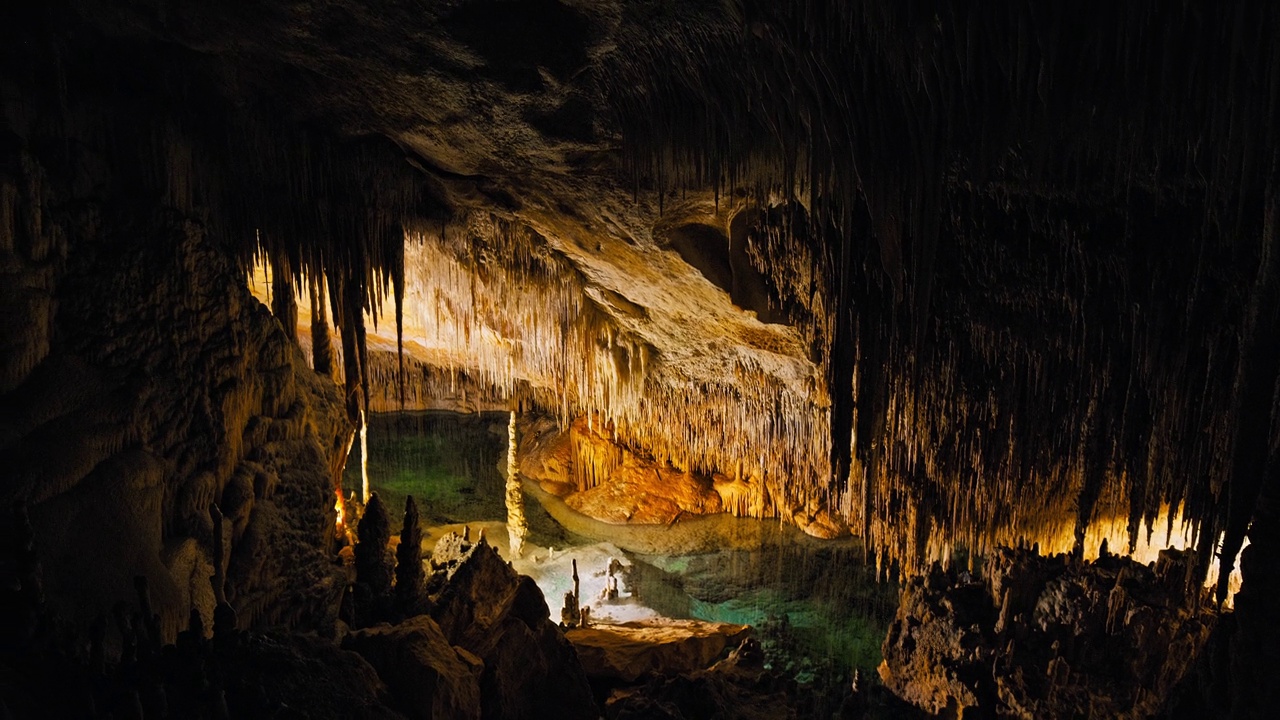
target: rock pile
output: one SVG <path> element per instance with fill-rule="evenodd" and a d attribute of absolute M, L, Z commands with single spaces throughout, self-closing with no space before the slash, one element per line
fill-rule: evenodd
<path fill-rule="evenodd" d="M 884 659 L 879 671 L 887 687 L 905 699 L 931 712 L 964 714 L 966 710 L 1029 718 L 1080 717 L 1147 717 L 1162 710 L 1180 681 L 1192 668 L 1213 627 L 1217 615 L 1202 606 L 1193 578 L 1194 555 L 1173 550 L 1162 551 L 1159 561 L 1149 566 L 1109 554 L 1085 564 L 1064 554 L 1046 557 L 1031 551 L 1002 548 L 988 559 L 981 581 L 937 569 L 905 586 L 898 612 L 883 646 Z"/>
<path fill-rule="evenodd" d="M 592 720 L 597 717 L 597 709 L 575 651 L 551 619 L 545 599 L 532 579 L 517 574 L 483 539 L 472 543 L 453 533 L 444 537 L 437 545 L 430 561 L 433 571 L 427 582 L 431 604 L 430 614 L 414 617 L 398 625 L 383 625 L 352 633 L 343 645 L 367 658 L 386 682 L 400 707 L 412 717 L 467 717 L 491 719 L 556 718 Z"/>

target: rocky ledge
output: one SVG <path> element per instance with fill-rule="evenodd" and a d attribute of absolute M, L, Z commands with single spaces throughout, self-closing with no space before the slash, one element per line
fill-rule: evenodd
<path fill-rule="evenodd" d="M 633 682 L 647 674 L 656 672 L 683 673 L 707 668 L 729 648 L 738 645 L 750 631 L 750 626 L 689 620 L 658 620 L 575 628 L 568 630 L 566 636 L 576 649 L 588 677 L 593 680 L 610 679 Z"/>

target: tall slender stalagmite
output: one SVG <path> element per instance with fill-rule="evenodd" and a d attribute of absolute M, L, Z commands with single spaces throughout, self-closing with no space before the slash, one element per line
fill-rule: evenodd
<path fill-rule="evenodd" d="M 368 472 L 368 455 L 367 434 L 368 426 L 366 420 L 364 408 L 362 408 L 359 414 L 360 418 L 359 427 L 360 451 L 361 456 L 360 460 L 362 485 L 362 501 L 367 504 L 371 494 Z"/>
<path fill-rule="evenodd" d="M 505 497 L 508 516 L 507 524 L 511 556 L 516 559 L 521 556 L 525 539 L 528 532 L 528 524 L 524 514 L 522 492 L 518 472 L 516 457 L 516 411 L 512 410 L 509 417 L 508 436 L 509 441 L 508 452 L 506 490 Z"/>

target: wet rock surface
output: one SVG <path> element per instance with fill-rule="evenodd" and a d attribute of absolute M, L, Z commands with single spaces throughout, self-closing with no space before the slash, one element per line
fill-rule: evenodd
<path fill-rule="evenodd" d="M 1151 567 L 1109 554 L 1086 564 L 1064 555 L 1044 557 L 1030 551 L 1001 548 L 987 561 L 980 581 L 935 570 L 904 587 L 900 607 L 883 646 L 884 660 L 878 672 L 888 689 L 928 712 L 1033 718 L 1080 717 L 1147 717 L 1165 710 L 1177 686 L 1191 670 L 1216 621 L 1216 613 L 1201 606 L 1193 572 L 1194 555 L 1167 549 Z"/>

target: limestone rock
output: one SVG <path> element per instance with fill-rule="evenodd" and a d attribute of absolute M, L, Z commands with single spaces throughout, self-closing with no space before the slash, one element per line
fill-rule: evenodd
<path fill-rule="evenodd" d="M 898 613 L 885 640 L 880 674 L 887 688 L 912 703 L 932 713 L 973 711 L 1028 718 L 1090 717 L 1146 717 L 1165 709 L 1177 685 L 1193 666 L 1216 620 L 1214 613 L 1200 608 L 1197 597 L 1185 593 L 1186 564 L 1195 562 L 1191 555 L 1166 550 L 1160 572 L 1126 558 L 1106 556 L 1093 563 L 1076 563 L 1064 555 L 1050 557 L 1002 548 L 986 561 L 986 579 L 974 583 L 936 570 L 904 586 Z"/>
<path fill-rule="evenodd" d="M 563 431 L 552 418 L 540 416 L 525 416 L 524 421 L 518 429 L 520 441 L 518 457 L 520 463 L 519 472 L 523 477 L 537 481 L 545 492 L 564 498 L 576 490 L 576 485 L 571 478 L 572 450 L 569 434 Z"/>
<path fill-rule="evenodd" d="M 250 633 L 229 644 L 215 649 L 215 654 L 225 675 L 226 702 L 230 718 L 304 717 L 319 720 L 359 719 L 366 720 L 393 720 L 402 716 L 393 710 L 388 690 L 369 663 L 358 654 L 338 648 L 334 643 L 304 636 Z M 184 711 L 176 707 L 171 717 L 201 717 L 194 710 Z"/>
<path fill-rule="evenodd" d="M 132 577 L 147 576 L 164 638 L 171 642 L 186 625 L 191 606 L 211 611 L 204 571 L 214 563 L 209 505 L 216 502 L 228 512 L 227 593 L 243 624 L 326 626 L 340 587 L 325 562 L 326 536 L 332 532 L 332 470 L 348 431 L 334 383 L 316 377 L 268 311 L 252 298 L 236 265 L 199 224 L 162 212 L 128 224 L 104 226 L 90 215 L 45 215 L 41 210 L 59 202 L 52 186 L 39 183 L 44 172 L 21 152 L 16 163 L 6 153 L 0 197 L 15 179 L 29 194 L 23 245 L 0 241 L 0 266 L 16 268 L 32 291 L 16 298 L 0 291 L 0 308 L 6 317 L 40 292 L 58 296 L 57 313 L 36 312 L 13 348 L 21 357 L 0 357 L 5 416 L 0 422 L 0 463 L 8 470 L 0 489 L 0 505 L 24 499 L 38 534 L 49 595 L 61 618 L 84 629 L 97 614 L 133 597 Z M 90 248 L 109 243 L 111 251 L 100 254 Z"/>
<path fill-rule="evenodd" d="M 435 621 L 428 616 L 418 616 L 393 626 L 385 624 L 351 633 L 344 642 L 344 647 L 360 654 L 374 667 L 397 701 L 401 709 L 411 718 L 431 719 L 435 718 L 480 719 L 481 707 L 479 678 L 483 670 L 483 663 L 468 651 L 450 646 Z"/>
<path fill-rule="evenodd" d="M 710 481 L 686 472 L 681 472 L 630 456 L 605 482 L 590 489 L 572 494 L 565 500 L 569 506 L 590 517 L 614 523 L 665 524 L 675 521 L 683 514 L 700 515 L 721 512 L 721 498 L 714 490 Z"/>
<path fill-rule="evenodd" d="M 764 669 L 763 656 L 759 644 L 748 638 L 725 659 L 711 668 L 687 673 L 655 676 L 642 686 L 616 690 L 606 703 L 606 716 L 614 720 L 633 720 L 659 718 L 677 720 L 688 718 L 728 717 L 744 720 L 782 720 L 803 717 L 795 696 L 796 686 L 780 680 Z"/>
<path fill-rule="evenodd" d="M 649 673 L 679 674 L 707 668 L 729 647 L 736 646 L 749 632 L 749 626 L 688 620 L 629 622 L 616 625 L 598 625 L 567 630 L 565 634 L 576 650 L 589 679 L 611 679 L 633 682 Z"/>
<path fill-rule="evenodd" d="M 552 619 L 540 589 L 530 577 L 519 575 L 483 540 L 473 544 L 454 534 L 441 539 L 431 558 L 435 574 L 428 581 L 428 590 L 433 592 L 431 617 L 437 622 L 447 642 L 478 657 L 485 666 L 480 678 L 482 718 L 514 720 L 543 718 L 590 719 L 597 717 L 597 710 L 576 652 Z"/>
<path fill-rule="evenodd" d="M 632 452 L 590 426 L 584 418 L 577 418 L 566 432 L 535 420 L 523 433 L 524 441 L 521 448 L 521 472 L 527 477 L 537 480 L 545 491 L 564 498 L 568 506 L 589 517 L 611 523 L 662 524 L 674 522 L 684 515 L 702 515 L 723 512 L 726 506 L 712 478 L 682 471 Z"/>

